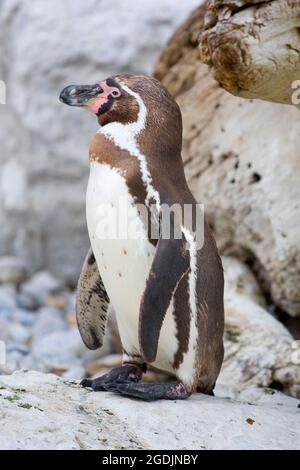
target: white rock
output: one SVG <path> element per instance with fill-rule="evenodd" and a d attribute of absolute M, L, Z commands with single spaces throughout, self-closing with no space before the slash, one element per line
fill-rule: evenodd
<path fill-rule="evenodd" d="M 84 206 L 88 169 L 88 142 L 91 135 L 97 128 L 96 120 L 81 111 L 67 109 L 57 100 L 61 89 L 69 83 L 93 83 L 116 73 L 150 73 L 160 50 L 176 27 L 200 1 L 186 0 L 182 3 L 171 0 L 161 0 L 158 4 L 152 0 L 141 0 L 133 4 L 131 0 L 102 0 L 101 7 L 95 0 L 71 1 L 50 0 L 25 2 L 21 0 L 2 0 L 0 15 L 0 42 L 3 46 L 0 61 L 0 78 L 9 77 L 7 106 L 0 106 L 1 127 L 0 132 L 1 150 L 0 165 L 4 172 L 0 178 L 0 239 L 1 253 L 19 253 L 36 269 L 46 267 L 60 276 L 76 281 L 88 245 Z"/>
<path fill-rule="evenodd" d="M 163 449 L 298 449 L 300 440 L 298 401 L 278 394 L 273 395 L 265 394 L 254 405 L 238 399 L 214 398 L 198 394 L 185 401 L 161 401 L 153 403 L 147 403 L 122 397 L 108 393 L 94 393 L 80 388 L 57 377 L 34 372 L 19 372 L 9 376 L 0 376 L 0 417 L 2 425 L 0 431 L 0 449 Z"/>
<path fill-rule="evenodd" d="M 62 376 L 64 379 L 71 380 L 80 380 L 84 378 L 85 376 L 85 370 L 83 367 L 79 366 L 77 367 L 73 367 L 66 371 Z"/>
<path fill-rule="evenodd" d="M 294 349 L 295 341 L 285 327 L 264 309 L 262 297 L 256 282 L 248 268 L 240 262 L 231 257 L 224 259 L 225 275 L 225 356 L 218 382 L 232 389 L 242 390 L 251 386 L 261 386 L 266 387 L 276 383 L 293 396 L 300 397 L 300 367 L 294 357 Z"/>
<path fill-rule="evenodd" d="M 229 292 L 231 297 L 234 294 L 244 295 L 250 298 L 261 306 L 266 307 L 266 302 L 259 285 L 255 277 L 249 268 L 243 263 L 237 259 L 233 257 L 229 256 L 223 256 L 222 261 L 224 270 L 225 286 L 225 297 Z"/>
<path fill-rule="evenodd" d="M 26 279 L 27 273 L 26 267 L 24 263 L 20 259 L 15 257 L 4 256 L 0 258 L 0 283 L 7 283 L 18 284 L 22 282 Z"/>

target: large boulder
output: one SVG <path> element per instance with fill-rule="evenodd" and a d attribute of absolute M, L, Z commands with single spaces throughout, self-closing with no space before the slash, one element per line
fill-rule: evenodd
<path fill-rule="evenodd" d="M 184 132 L 183 155 L 188 182 L 199 202 L 204 203 L 208 218 L 215 231 L 221 252 L 233 254 L 247 261 L 258 276 L 265 291 L 275 304 L 293 316 L 300 316 L 300 233 L 299 229 L 300 211 L 300 165 L 300 113 L 295 107 L 256 100 L 247 100 L 233 96 L 219 86 L 208 67 L 202 63 L 200 44 L 204 27 L 205 8 L 200 7 L 175 34 L 164 50 L 157 65 L 156 74 L 175 96 L 183 112 Z"/>
<path fill-rule="evenodd" d="M 270 394 L 268 390 L 251 389 L 244 394 L 229 396 L 225 390 L 216 398 L 198 394 L 184 401 L 161 401 L 153 403 L 147 403 L 103 392 L 94 393 L 53 375 L 47 375 L 36 372 L 19 372 L 9 376 L 0 376 L 0 416 L 2 425 L 0 432 L 0 449 L 49 449 L 53 450 L 112 449 L 267 449 L 298 449 L 300 438 L 298 401 L 278 393 Z"/>
<path fill-rule="evenodd" d="M 215 77 L 225 89 L 238 96 L 263 99 L 269 101 L 287 104 L 292 104 L 294 91 L 294 87 L 299 88 L 300 66 L 300 39 L 299 35 L 300 19 L 300 5 L 298 1 L 281 0 L 212 0 L 208 0 L 205 18 L 205 29 L 200 41 L 201 57 L 204 62 L 210 65 Z"/>
<path fill-rule="evenodd" d="M 91 83 L 118 72 L 149 73 L 161 47 L 176 27 L 197 3 L 197 0 L 187 0 L 178 4 L 171 0 L 161 0 L 158 5 L 151 0 L 133 3 L 129 0 L 108 1 L 86 0 L 81 2 L 53 0 L 24 2 L 20 0 L 1 0 L 0 5 L 0 80 L 5 81 L 7 89 L 6 106 L 0 104 L 0 137 L 1 143 L 0 166 L 0 254 L 16 254 L 26 261 L 28 266 L 34 270 L 46 267 L 72 283 L 77 277 L 88 244 L 84 206 L 88 169 L 87 157 L 89 140 L 96 128 L 96 121 L 84 113 L 71 111 L 61 105 L 58 100 L 60 90 L 66 85 L 72 83 Z"/>

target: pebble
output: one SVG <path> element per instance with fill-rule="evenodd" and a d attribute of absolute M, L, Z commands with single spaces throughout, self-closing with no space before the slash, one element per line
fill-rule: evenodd
<path fill-rule="evenodd" d="M 12 284 L 2 284 L 4 285 L 0 285 L 0 313 L 2 309 L 7 308 L 12 309 L 16 307 L 16 287 Z"/>
<path fill-rule="evenodd" d="M 18 293 L 17 294 L 17 299 L 16 299 L 18 307 L 24 309 L 33 311 L 37 310 L 40 306 L 40 302 L 37 301 L 36 297 L 35 297 L 31 294 L 24 292 L 20 292 Z"/>
<path fill-rule="evenodd" d="M 27 275 L 27 270 L 25 264 L 19 258 L 11 256 L 2 256 L 0 259 L 0 283 L 5 283 L 20 284 L 26 279 Z"/>
<path fill-rule="evenodd" d="M 18 308 L 13 311 L 12 317 L 14 321 L 26 327 L 32 327 L 36 321 L 37 317 L 35 313 L 30 312 L 27 310 Z"/>
<path fill-rule="evenodd" d="M 86 375 L 85 368 L 81 366 L 76 366 L 78 367 L 73 367 L 62 374 L 62 377 L 68 380 L 82 380 Z"/>
<path fill-rule="evenodd" d="M 6 364 L 0 367 L 0 372 L 9 374 L 19 369 L 36 370 L 46 373 L 53 373 L 63 377 L 67 380 L 79 380 L 86 376 L 86 369 L 89 364 L 109 352 L 109 338 L 105 339 L 104 346 L 101 350 L 91 351 L 86 348 L 80 336 L 77 326 L 75 310 L 76 292 L 71 292 L 49 273 L 45 271 L 40 271 L 20 285 L 16 282 L 12 282 L 13 278 L 4 278 L 11 281 L 0 285 L 0 340 L 6 342 Z"/>
<path fill-rule="evenodd" d="M 10 325 L 7 319 L 0 316 L 0 340 L 6 342 L 9 340 L 10 336 Z"/>
<path fill-rule="evenodd" d="M 37 320 L 33 327 L 33 343 L 40 340 L 49 334 L 59 332 L 63 330 L 67 329 L 67 325 L 64 320 L 61 311 L 48 307 L 42 307 L 39 311 Z"/>
<path fill-rule="evenodd" d="M 43 305 L 48 295 L 52 293 L 55 293 L 63 289 L 63 284 L 50 273 L 46 271 L 41 271 L 31 276 L 33 277 L 21 286 L 21 293 L 26 294 L 33 297 L 40 305 Z"/>
<path fill-rule="evenodd" d="M 10 339 L 13 341 L 21 343 L 26 343 L 29 339 L 31 336 L 31 331 L 27 328 L 20 324 L 15 322 L 10 324 L 9 329 Z"/>
<path fill-rule="evenodd" d="M 30 348 L 22 343 L 16 342 L 11 342 L 7 345 L 6 350 L 7 354 L 11 353 L 12 352 L 17 352 L 23 355 L 26 355 L 30 353 Z"/>

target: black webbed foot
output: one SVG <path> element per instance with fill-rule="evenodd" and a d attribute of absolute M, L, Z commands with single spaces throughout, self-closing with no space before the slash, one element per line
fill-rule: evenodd
<path fill-rule="evenodd" d="M 110 372 L 93 380 L 91 379 L 83 379 L 80 385 L 84 387 L 89 387 L 96 391 L 108 391 L 114 384 L 125 383 L 135 383 L 142 379 L 142 367 L 137 365 L 132 364 L 125 364 L 125 365 L 112 369 Z"/>
<path fill-rule="evenodd" d="M 190 394 L 186 389 L 184 385 L 180 382 L 158 383 L 116 383 L 112 384 L 107 390 L 115 392 L 128 397 L 137 398 L 146 401 L 153 401 L 161 399 L 174 400 L 180 399 L 184 399 L 189 398 Z"/>

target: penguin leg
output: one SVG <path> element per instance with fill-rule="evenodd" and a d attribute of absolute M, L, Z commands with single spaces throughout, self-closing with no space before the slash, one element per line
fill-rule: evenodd
<path fill-rule="evenodd" d="M 124 364 L 124 365 L 117 367 L 113 369 L 108 373 L 101 376 L 93 380 L 91 379 L 83 379 L 80 385 L 84 387 L 89 387 L 96 391 L 105 391 L 110 390 L 113 386 L 124 382 L 129 383 L 135 383 L 141 380 L 143 372 L 143 365 L 129 364 Z"/>
<path fill-rule="evenodd" d="M 115 392 L 128 397 L 137 398 L 146 401 L 153 401 L 163 399 L 171 400 L 184 399 L 188 398 L 191 394 L 181 382 L 155 383 L 135 383 L 116 383 L 111 385 L 107 390 Z"/>

